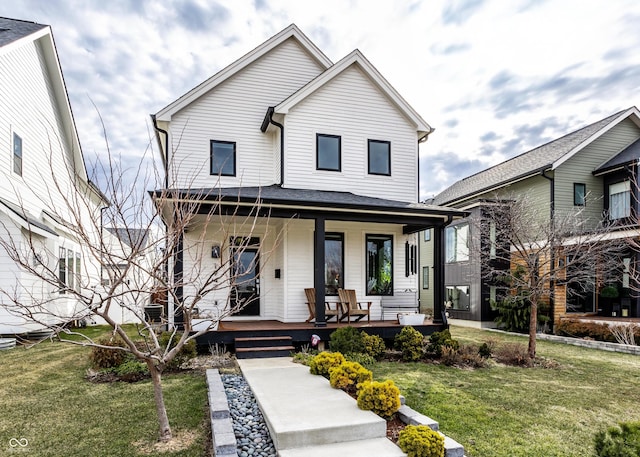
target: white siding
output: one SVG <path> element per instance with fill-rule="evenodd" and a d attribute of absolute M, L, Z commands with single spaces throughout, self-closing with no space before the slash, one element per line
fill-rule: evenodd
<path fill-rule="evenodd" d="M 363 195 L 410 202 L 417 202 L 417 136 L 415 128 L 357 66 L 353 65 L 293 108 L 285 117 L 285 186 L 292 188 L 315 189 L 334 191 L 348 191 Z M 316 170 L 316 133 L 342 136 L 341 172 Z M 391 141 L 391 176 L 368 175 L 368 139 Z"/>
<path fill-rule="evenodd" d="M 56 100 L 56 92 L 64 94 L 64 88 L 54 87 L 56 79 L 52 79 L 58 70 L 47 66 L 48 40 L 47 36 L 33 42 L 27 42 L 0 55 L 0 194 L 3 199 L 20 207 L 33 218 L 43 222 L 43 209 L 68 221 L 75 221 L 65 200 L 74 200 L 78 195 L 73 182 L 75 175 L 73 168 L 72 133 L 64 127 L 62 109 L 67 109 L 64 100 Z M 59 295 L 53 287 L 18 269 L 3 251 L 0 255 L 0 288 L 10 292 L 15 286 L 23 304 L 28 305 L 43 299 L 55 299 L 50 305 L 72 312 L 77 303 Z M 87 254 L 70 235 L 58 229 L 59 237 L 52 236 L 42 248 L 47 254 L 51 268 L 56 268 L 59 246 L 71 247 L 76 252 L 83 251 L 83 287 L 89 287 L 97 285 L 99 266 L 88 258 Z M 18 229 L 12 221 L 0 227 L 0 236 L 18 246 L 27 246 L 27 237 L 31 236 L 33 240 L 40 240 L 35 234 L 28 235 L 25 229 Z M 99 215 L 99 210 L 91 202 L 88 206 L 78 205 L 86 231 L 95 235 L 96 227 L 89 217 Z M 22 176 L 13 172 L 13 136 L 14 132 L 22 138 Z M 9 212 L 3 206 L 0 212 Z"/>
<path fill-rule="evenodd" d="M 219 183 L 222 187 L 269 185 L 278 182 L 279 164 L 274 167 L 274 147 L 279 144 L 278 134 L 265 134 L 259 130 L 268 108 L 278 103 L 319 74 L 323 69 L 307 54 L 294 38 L 286 41 L 172 117 L 169 131 L 173 159 L 170 164 L 170 179 L 179 176 L 170 186 L 179 187 L 213 187 Z M 210 140 L 236 141 L 236 177 L 210 176 Z"/>

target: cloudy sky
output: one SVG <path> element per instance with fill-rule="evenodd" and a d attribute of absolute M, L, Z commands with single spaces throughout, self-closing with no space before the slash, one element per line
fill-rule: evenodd
<path fill-rule="evenodd" d="M 177 0 L 155 1 L 133 0 L 3 0 L 0 4 L 0 16 L 51 24 L 86 160 L 105 154 L 105 146 L 98 111 L 103 119 L 113 153 L 121 155 L 126 167 L 149 151 L 151 126 L 149 116 L 293 22 L 335 62 L 357 47 L 436 131 L 421 148 L 421 198 L 432 196 L 457 180 L 640 102 L 640 2 L 620 0 L 334 0 L 312 1 L 288 0 Z"/>

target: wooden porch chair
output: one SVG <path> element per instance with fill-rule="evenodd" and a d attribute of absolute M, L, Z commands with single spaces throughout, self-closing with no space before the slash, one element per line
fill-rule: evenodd
<path fill-rule="evenodd" d="M 372 303 L 372 301 L 366 302 L 366 310 L 363 306 L 364 302 L 358 302 L 356 296 L 355 290 L 351 289 L 339 289 L 338 291 L 342 307 L 343 315 L 339 318 L 340 321 L 347 317 L 347 323 L 350 323 L 351 316 L 357 317 L 355 321 L 359 321 L 366 315 L 368 323 L 370 323 L 370 310 Z"/>
<path fill-rule="evenodd" d="M 310 322 L 315 319 L 316 302 L 315 295 L 315 288 L 305 288 L 305 293 L 307 301 L 306 303 L 308 307 L 309 313 L 309 317 L 305 322 Z M 340 316 L 339 312 L 340 308 L 339 304 L 336 304 L 336 309 L 332 309 L 329 303 L 325 301 L 325 318 L 328 322 L 334 316 L 338 322 Z"/>

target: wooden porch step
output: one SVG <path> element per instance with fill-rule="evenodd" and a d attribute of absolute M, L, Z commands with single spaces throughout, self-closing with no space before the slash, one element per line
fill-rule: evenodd
<path fill-rule="evenodd" d="M 280 357 L 285 357 L 290 355 L 295 349 L 292 343 L 292 336 L 273 336 L 251 337 L 239 337 L 234 339 L 236 355 L 237 359 Z"/>
<path fill-rule="evenodd" d="M 261 358 L 286 357 L 295 349 L 294 346 L 274 346 L 270 347 L 264 347 L 242 348 L 236 348 L 236 358 L 240 359 Z"/>

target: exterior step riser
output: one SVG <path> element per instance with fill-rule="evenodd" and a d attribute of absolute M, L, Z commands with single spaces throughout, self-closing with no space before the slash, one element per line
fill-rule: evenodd
<path fill-rule="evenodd" d="M 281 338 L 279 339 L 268 339 L 261 340 L 243 341 L 235 340 L 235 345 L 236 349 L 239 348 L 267 347 L 282 346 L 291 346 L 292 344 L 291 338 Z"/>
<path fill-rule="evenodd" d="M 290 357 L 292 349 L 290 350 L 283 350 L 261 351 L 256 351 L 236 352 L 236 359 L 248 359 L 263 358 L 286 357 Z"/>

